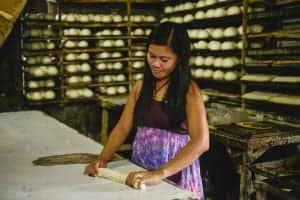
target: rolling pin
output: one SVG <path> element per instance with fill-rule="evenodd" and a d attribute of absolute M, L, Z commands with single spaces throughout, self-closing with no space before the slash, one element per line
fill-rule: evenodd
<path fill-rule="evenodd" d="M 126 179 L 128 175 L 128 174 L 123 173 L 107 168 L 98 168 L 98 177 L 101 177 L 106 178 L 119 183 L 126 184 Z M 144 184 L 139 184 L 139 181 L 136 181 L 133 186 L 136 189 L 140 189 L 144 190 L 146 187 L 146 185 Z"/>

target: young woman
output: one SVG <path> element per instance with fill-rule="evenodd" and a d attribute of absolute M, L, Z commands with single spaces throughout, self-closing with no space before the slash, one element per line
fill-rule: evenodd
<path fill-rule="evenodd" d="M 141 184 L 149 185 L 158 183 L 166 178 L 172 181 L 181 187 L 196 193 L 201 200 L 204 199 L 199 161 L 199 156 L 209 148 L 209 133 L 204 104 L 197 84 L 191 80 L 189 63 L 190 53 L 190 44 L 187 32 L 181 24 L 170 22 L 166 22 L 160 24 L 153 29 L 148 41 L 146 63 L 144 74 L 144 80 L 136 82 L 131 91 L 120 119 L 112 131 L 110 135 L 107 143 L 100 154 L 98 159 L 90 163 L 86 168 L 84 173 L 90 176 L 95 176 L 98 167 L 106 167 L 106 164 L 117 150 L 120 145 L 124 142 L 133 126 L 137 127 L 137 131 L 132 148 L 132 161 L 148 170 L 147 171 L 137 172 L 131 172 L 127 178 L 127 184 L 133 186 L 137 181 Z"/>

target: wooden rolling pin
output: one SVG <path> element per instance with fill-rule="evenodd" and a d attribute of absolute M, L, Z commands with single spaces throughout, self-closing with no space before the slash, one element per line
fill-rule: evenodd
<path fill-rule="evenodd" d="M 98 177 L 101 177 L 106 178 L 119 183 L 126 184 L 126 181 L 128 174 L 123 173 L 107 168 L 99 168 L 98 171 Z M 136 181 L 133 186 L 136 189 L 140 189 L 144 190 L 146 187 L 146 185 L 144 184 L 139 184 L 139 181 Z"/>

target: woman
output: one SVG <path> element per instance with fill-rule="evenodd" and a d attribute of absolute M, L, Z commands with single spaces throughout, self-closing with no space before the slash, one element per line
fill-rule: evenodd
<path fill-rule="evenodd" d="M 137 126 L 137 132 L 133 143 L 132 152 L 132 161 L 148 170 L 141 172 L 132 172 L 128 175 L 126 183 L 132 187 L 135 183 L 150 185 L 158 183 L 167 178 L 177 184 L 181 187 L 196 193 L 200 199 L 204 199 L 199 162 L 199 156 L 209 148 L 209 133 L 204 104 L 198 86 L 190 78 L 189 57 L 190 59 L 190 45 L 188 35 L 186 31 L 182 25 L 171 22 L 166 22 L 158 25 L 151 33 L 147 46 L 147 52 L 146 65 L 144 73 L 144 80 L 136 82 L 131 91 L 119 121 L 112 131 L 107 142 L 98 159 L 87 166 L 84 173 L 91 176 L 95 176 L 98 167 L 106 167 L 106 164 L 117 150 L 120 145 L 124 142 L 133 126 Z"/>

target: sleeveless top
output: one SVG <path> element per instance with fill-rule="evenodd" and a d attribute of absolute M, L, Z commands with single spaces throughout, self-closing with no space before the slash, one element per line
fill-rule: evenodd
<path fill-rule="evenodd" d="M 164 103 L 163 101 L 159 101 L 152 99 L 151 103 L 147 109 L 143 109 L 144 114 L 143 115 L 142 120 L 141 118 L 137 124 L 137 126 L 146 127 L 156 128 L 161 129 L 170 130 L 179 134 L 188 134 L 187 129 L 186 120 L 184 120 L 181 124 L 180 129 L 174 130 L 172 130 L 172 128 L 167 114 L 164 110 L 163 105 L 164 107 Z"/>

